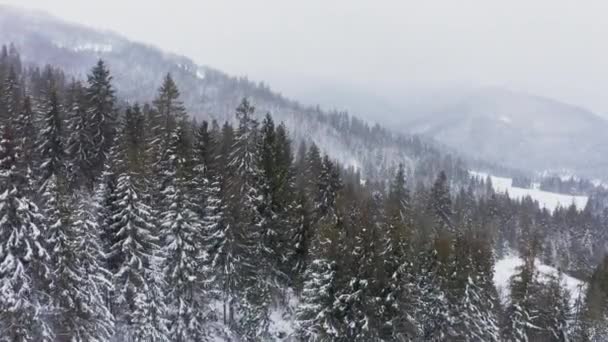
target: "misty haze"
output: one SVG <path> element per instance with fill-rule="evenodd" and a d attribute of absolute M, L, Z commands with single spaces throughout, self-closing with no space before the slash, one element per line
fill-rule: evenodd
<path fill-rule="evenodd" d="M 416 342 L 420 341 L 519 342 L 608 341 L 608 109 L 607 4 L 603 2 L 533 1 L 319 1 L 157 1 L 0 0 L 0 342 L 201 342 Z"/>

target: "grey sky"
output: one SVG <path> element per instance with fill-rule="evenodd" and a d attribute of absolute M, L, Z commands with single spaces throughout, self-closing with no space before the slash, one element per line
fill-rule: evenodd
<path fill-rule="evenodd" d="M 79 0 L 0 0 L 5 3 L 31 8 L 44 9 L 62 18 L 121 33 L 134 40 L 147 42 L 233 74 L 246 75 L 255 80 L 267 80 L 274 89 L 297 97 L 299 91 L 316 83 L 345 84 L 372 92 L 388 92 L 398 96 L 407 85 L 426 86 L 465 85 L 470 86 L 497 85 L 550 97 L 587 107 L 601 114 L 608 114 L 608 68 L 608 1 L 515 0 L 405 1 L 311 0 L 301 1 L 277 0 L 252 1 L 220 0 L 175 0 L 167 1 L 123 0 L 87 1 Z"/>

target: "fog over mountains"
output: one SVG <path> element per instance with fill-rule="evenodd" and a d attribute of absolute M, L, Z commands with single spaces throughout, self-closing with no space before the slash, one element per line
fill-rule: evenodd
<path fill-rule="evenodd" d="M 499 87 L 471 87 L 418 88 L 404 89 L 401 97 L 367 93 L 345 87 L 332 91 L 322 88 L 305 92 L 305 98 L 317 99 L 330 108 L 344 108 L 356 115 L 385 124 L 401 132 L 421 134 L 435 139 L 471 157 L 528 171 L 547 171 L 564 174 L 576 174 L 593 178 L 603 178 L 608 168 L 605 157 L 608 151 L 608 138 L 605 133 L 608 126 L 606 119 L 584 108 L 556 100 Z"/>

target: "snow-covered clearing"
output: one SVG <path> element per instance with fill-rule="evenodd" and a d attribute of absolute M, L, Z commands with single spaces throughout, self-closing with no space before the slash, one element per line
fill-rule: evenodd
<path fill-rule="evenodd" d="M 577 208 L 581 211 L 586 205 L 588 200 L 588 196 L 575 196 L 550 192 L 544 191 L 535 186 L 531 189 L 521 188 L 512 186 L 512 178 L 500 177 L 490 175 L 494 191 L 498 193 L 508 193 L 510 198 L 520 200 L 528 196 L 532 198 L 533 200 L 538 201 L 540 206 L 550 211 L 554 211 L 557 207 L 567 207 L 574 203 Z M 476 177 L 485 181 L 489 175 L 487 173 L 474 171 L 469 171 L 472 177 Z"/>
<path fill-rule="evenodd" d="M 517 272 L 517 268 L 523 264 L 523 260 L 515 254 L 511 253 L 496 262 L 494 269 L 494 283 L 502 303 L 508 302 L 509 296 L 509 286 L 511 277 Z M 579 279 L 563 274 L 562 285 L 570 292 L 571 298 L 571 305 L 575 304 L 580 295 L 584 295 L 585 283 Z M 557 275 L 558 271 L 556 268 L 547 265 L 541 264 L 539 260 L 536 260 L 535 264 L 539 273 L 540 281 L 547 281 L 551 275 Z"/>

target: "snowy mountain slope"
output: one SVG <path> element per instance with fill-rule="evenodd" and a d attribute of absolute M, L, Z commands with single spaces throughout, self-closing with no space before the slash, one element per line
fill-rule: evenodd
<path fill-rule="evenodd" d="M 494 269 L 494 283 L 499 294 L 502 303 L 508 302 L 509 298 L 509 286 L 511 277 L 517 272 L 517 268 L 523 264 L 523 260 L 518 256 L 512 253 L 511 253 L 496 261 Z M 584 296 L 585 283 L 578 279 L 565 274 L 563 276 L 562 285 L 571 293 L 571 303 L 574 305 L 582 294 Z M 552 275 L 557 275 L 558 271 L 556 268 L 542 264 L 537 259 L 536 266 L 539 272 L 540 280 L 544 282 Z"/>
<path fill-rule="evenodd" d="M 566 170 L 588 178 L 605 178 L 608 171 L 608 162 L 605 157 L 608 152 L 608 136 L 604 133 L 608 128 L 608 121 L 585 109 L 551 99 L 495 87 L 489 87 L 463 91 L 447 90 L 434 92 L 432 99 L 424 99 L 427 103 L 413 104 L 404 99 L 397 121 L 393 120 L 389 122 L 405 132 L 422 134 L 431 137 L 472 157 L 519 169 L 535 171 L 548 170 Z"/>
<path fill-rule="evenodd" d="M 99 31 L 75 24 L 67 23 L 45 13 L 25 11 L 0 5 L 0 36 L 5 44 L 13 41 L 26 63 L 37 65 L 53 64 L 82 79 L 100 57 L 109 65 L 120 97 L 132 101 L 149 101 L 153 99 L 164 75 L 170 71 L 181 92 L 181 97 L 189 112 L 198 118 L 214 118 L 221 122 L 234 119 L 234 110 L 244 95 L 250 97 L 260 117 L 269 111 L 277 121 L 284 121 L 296 142 L 303 140 L 316 142 L 322 149 L 343 164 L 362 169 L 369 177 L 371 173 L 389 169 L 402 161 L 414 169 L 419 157 L 412 152 L 411 139 L 407 137 L 400 138 L 391 133 L 375 129 L 373 134 L 355 132 L 348 117 L 343 115 L 331 115 L 316 108 L 303 106 L 274 92 L 265 84 L 252 82 L 245 78 L 232 77 L 210 67 L 197 64 L 185 57 L 168 53 L 156 48 L 128 40 L 115 33 Z M 434 150 L 428 146 L 423 148 Z"/>
<path fill-rule="evenodd" d="M 520 200 L 528 196 L 539 203 L 540 206 L 552 212 L 559 207 L 566 207 L 573 204 L 580 210 L 584 209 L 588 201 L 588 196 L 573 196 L 545 191 L 535 188 L 529 189 L 516 187 L 512 186 L 512 179 L 504 177 L 490 176 L 491 178 L 493 189 L 498 193 L 508 193 L 510 198 Z M 489 174 L 481 172 L 470 171 L 471 177 L 476 177 L 482 180 L 486 180 Z"/>

